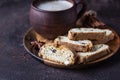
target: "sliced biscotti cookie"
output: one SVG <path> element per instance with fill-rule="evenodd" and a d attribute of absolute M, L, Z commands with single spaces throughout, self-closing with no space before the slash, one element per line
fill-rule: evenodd
<path fill-rule="evenodd" d="M 114 39 L 114 34 L 111 30 L 107 29 L 103 29 L 89 28 L 75 28 L 71 29 L 68 33 L 68 38 L 72 40 L 82 40 L 86 39 L 90 40 L 95 44 L 102 44 L 106 43 L 111 40 Z"/>
<path fill-rule="evenodd" d="M 44 59 L 48 60 L 61 64 L 68 66 L 69 65 L 73 65 L 75 62 L 75 56 L 73 52 L 65 46 L 56 46 L 53 44 L 44 44 L 46 45 L 42 46 L 38 54 L 38 55 Z"/>
<path fill-rule="evenodd" d="M 96 44 L 98 45 L 94 45 L 94 46 L 90 52 L 79 52 L 77 53 L 78 57 L 78 61 L 79 65 L 81 63 L 87 63 L 91 61 L 93 61 L 106 55 L 110 52 L 109 47 L 108 45 L 102 44 Z"/>
<path fill-rule="evenodd" d="M 106 32 L 100 29 L 92 28 L 74 28 L 70 30 L 69 30 L 68 34 L 68 38 L 72 40 L 98 40 L 102 38 L 103 38 L 103 37 L 106 33 Z"/>
<path fill-rule="evenodd" d="M 54 43 L 57 45 L 65 45 L 69 48 L 74 51 L 78 51 L 83 52 L 90 51 L 93 46 L 92 42 L 89 40 L 84 40 L 74 41 L 69 39 L 68 37 L 64 36 L 60 36 L 54 40 Z"/>

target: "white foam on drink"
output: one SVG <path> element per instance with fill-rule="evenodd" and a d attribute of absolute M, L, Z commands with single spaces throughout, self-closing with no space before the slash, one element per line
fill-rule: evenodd
<path fill-rule="evenodd" d="M 68 9 L 72 7 L 73 5 L 73 4 L 67 1 L 63 1 L 57 0 L 59 1 L 47 1 L 39 4 L 37 7 L 40 9 L 48 11 L 59 11 Z"/>

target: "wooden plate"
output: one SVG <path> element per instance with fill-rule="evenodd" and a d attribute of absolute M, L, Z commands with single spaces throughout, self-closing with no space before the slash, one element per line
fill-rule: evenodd
<path fill-rule="evenodd" d="M 31 28 L 27 31 L 24 37 L 23 41 L 25 49 L 27 50 L 29 54 L 33 56 L 35 58 L 47 65 L 54 67 L 63 68 L 82 68 L 86 66 L 100 62 L 110 57 L 116 53 L 120 46 L 120 40 L 118 34 L 112 29 L 108 27 L 102 27 L 105 28 L 110 29 L 114 32 L 115 36 L 114 40 L 112 40 L 107 43 L 110 47 L 111 52 L 107 55 L 96 60 L 89 62 L 86 64 L 75 64 L 71 66 L 67 66 L 59 64 L 58 63 L 46 60 L 43 59 L 38 56 L 38 52 L 37 52 L 34 50 L 33 49 L 31 43 L 33 41 L 42 41 L 47 40 L 42 37 Z"/>

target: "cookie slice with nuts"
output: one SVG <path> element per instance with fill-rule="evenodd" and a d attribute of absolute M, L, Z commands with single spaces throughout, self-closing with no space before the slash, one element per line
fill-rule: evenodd
<path fill-rule="evenodd" d="M 103 44 L 96 44 L 98 45 L 94 45 L 91 51 L 87 52 L 78 52 L 77 54 L 79 59 L 78 61 L 79 65 L 81 63 L 87 64 L 86 63 L 93 61 L 102 57 L 110 53 L 109 45 Z"/>
<path fill-rule="evenodd" d="M 52 61 L 57 63 L 65 65 L 65 66 L 72 65 L 75 63 L 75 56 L 73 52 L 65 46 L 55 46 L 55 45 L 51 43 L 52 44 L 48 43 L 50 44 L 44 44 L 46 45 L 42 46 L 38 54 L 39 56 L 46 60 Z"/>
<path fill-rule="evenodd" d="M 79 41 L 70 40 L 68 37 L 64 36 L 60 36 L 54 40 L 54 43 L 57 45 L 65 45 L 69 48 L 74 51 L 78 51 L 83 52 L 90 51 L 92 49 L 93 45 L 91 41 L 89 40 L 77 40 Z"/>
<path fill-rule="evenodd" d="M 68 34 L 68 38 L 71 40 L 99 40 L 103 38 L 104 35 L 105 37 L 106 32 L 101 29 L 95 28 L 73 28 L 69 30 Z"/>

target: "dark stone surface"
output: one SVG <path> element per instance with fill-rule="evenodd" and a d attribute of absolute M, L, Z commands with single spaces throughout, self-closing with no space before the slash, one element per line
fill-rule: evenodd
<path fill-rule="evenodd" d="M 112 57 L 104 61 L 99 64 L 92 67 L 86 68 L 88 69 L 72 70 L 60 69 L 49 67 L 37 61 L 27 54 L 27 53 L 23 46 L 22 41 L 24 33 L 30 28 L 29 21 L 29 16 L 30 0 L 0 0 L 0 80 L 120 80 L 120 50 Z M 88 9 L 92 9 L 97 11 L 100 19 L 105 22 L 117 31 L 120 36 L 120 1 L 118 0 L 88 0 L 87 3 L 88 5 Z"/>

